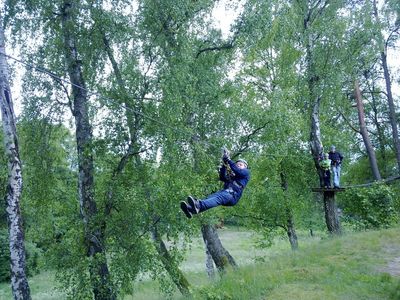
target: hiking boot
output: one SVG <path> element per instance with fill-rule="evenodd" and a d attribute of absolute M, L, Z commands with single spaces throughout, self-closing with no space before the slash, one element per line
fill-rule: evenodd
<path fill-rule="evenodd" d="M 189 205 L 191 208 L 190 212 L 193 214 L 198 214 L 200 211 L 200 205 L 198 200 L 191 196 L 188 196 L 187 200 L 188 200 Z"/>
<path fill-rule="evenodd" d="M 184 201 L 183 201 L 181 202 L 180 203 L 180 207 L 182 211 L 183 211 L 187 218 L 192 218 L 192 212 L 191 214 L 192 207 Z"/>

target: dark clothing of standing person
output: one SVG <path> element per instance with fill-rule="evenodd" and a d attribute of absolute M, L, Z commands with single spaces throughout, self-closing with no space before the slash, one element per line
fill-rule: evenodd
<path fill-rule="evenodd" d="M 329 158 L 331 161 L 331 167 L 333 175 L 333 182 L 334 188 L 339 188 L 340 186 L 340 178 L 341 168 L 341 164 L 344 158 L 342 154 L 339 152 L 337 152 L 335 146 L 331 146 L 331 150 L 329 153 Z"/>

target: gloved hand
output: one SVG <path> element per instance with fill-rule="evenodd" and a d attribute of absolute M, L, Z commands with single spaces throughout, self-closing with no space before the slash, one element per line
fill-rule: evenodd
<path fill-rule="evenodd" d="M 224 153 L 224 155 L 222 156 L 222 160 L 225 164 L 226 163 L 230 160 L 229 155 L 229 153 Z"/>
<path fill-rule="evenodd" d="M 228 150 L 224 147 L 222 149 L 222 161 L 226 164 L 229 160 L 229 154 Z"/>

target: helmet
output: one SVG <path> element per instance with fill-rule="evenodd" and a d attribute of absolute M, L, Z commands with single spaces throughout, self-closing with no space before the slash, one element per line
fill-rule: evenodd
<path fill-rule="evenodd" d="M 248 166 L 248 164 L 246 160 L 242 159 L 239 159 L 235 162 L 238 163 L 236 162 L 241 162 L 245 164 L 247 168 Z"/>

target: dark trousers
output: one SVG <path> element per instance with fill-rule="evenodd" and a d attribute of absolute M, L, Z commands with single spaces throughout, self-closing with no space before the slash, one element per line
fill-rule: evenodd
<path fill-rule="evenodd" d="M 225 190 L 221 190 L 217 192 L 210 195 L 205 199 L 199 202 L 200 206 L 200 212 L 202 212 L 209 209 L 220 205 L 227 206 L 232 206 L 236 205 L 240 198 L 240 197 L 236 192 Z"/>
<path fill-rule="evenodd" d="M 325 169 L 323 178 L 324 180 L 324 185 L 325 187 L 329 187 L 331 186 L 330 179 L 330 170 L 326 170 Z"/>

